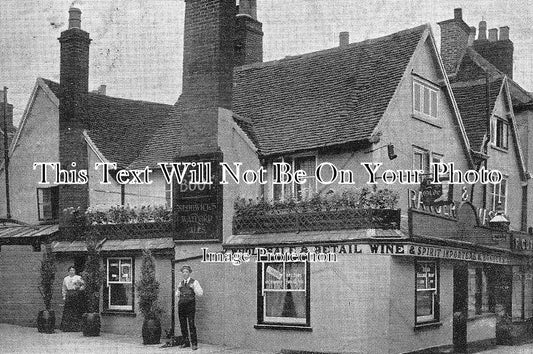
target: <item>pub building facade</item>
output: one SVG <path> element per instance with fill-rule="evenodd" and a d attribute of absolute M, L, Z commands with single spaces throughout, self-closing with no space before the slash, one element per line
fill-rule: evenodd
<path fill-rule="evenodd" d="M 256 20 L 255 1 L 240 1 L 238 13 L 233 0 L 187 0 L 186 9 L 183 92 L 175 107 L 148 107 L 147 119 L 158 118 L 159 126 L 150 130 L 146 121 L 129 121 L 135 129 L 123 133 L 120 122 L 139 111 L 138 103 L 80 94 L 86 115 L 69 121 L 69 102 L 58 102 L 62 85 L 40 81 L 38 86 L 56 107 L 49 121 L 56 122 L 50 157 L 67 165 L 76 158 L 91 164 L 122 159 L 124 169 L 155 168 L 161 161 L 242 163 L 242 170 L 265 168 L 268 183 L 218 183 L 222 178 L 220 169 L 213 168 L 213 185 L 203 189 L 189 183 L 167 187 L 161 174 L 153 177 L 153 185 L 121 186 L 113 179 L 109 185 L 92 184 L 99 178 L 90 176 L 88 185 L 65 185 L 59 191 L 58 208 L 124 205 L 126 200 L 133 206 L 157 200 L 171 200 L 173 222 L 155 227 L 117 229 L 114 225 L 99 226 L 107 239 L 100 244 L 107 276 L 102 295 L 103 331 L 139 335 L 142 322 L 134 285 L 139 279 L 141 249 L 152 248 L 156 256 L 158 280 L 162 283 L 160 303 L 166 309 L 162 324 L 178 333 L 174 292 L 180 266 L 188 264 L 206 292 L 197 302 L 198 341 L 274 351 L 282 349 L 333 352 L 406 352 L 453 344 L 459 349 L 467 342 L 487 342 L 517 334 L 521 327 L 504 325 L 532 317 L 531 276 L 528 266 L 530 235 L 487 227 L 480 215 L 475 207 L 489 188 L 468 188 L 473 197 L 464 201 L 462 184 L 441 192 L 444 204 L 436 209 L 415 200 L 412 184 L 384 184 L 382 171 L 414 169 L 429 173 L 430 162 L 454 162 L 457 170 L 477 169 L 479 154 L 474 155 L 430 27 L 426 25 L 354 44 L 343 34 L 338 47 L 262 64 L 262 25 Z M 316 194 L 336 196 L 364 187 L 373 190 L 362 162 L 380 162 L 378 186 L 399 194 L 397 209 L 315 210 L 313 215 L 280 212 L 275 215 L 240 213 L 234 206 L 236 200 L 304 200 Z M 62 270 L 73 263 L 82 269 L 85 257 L 84 240 L 66 239 L 61 223 L 46 234 L 24 244 L 51 241 Z M 522 195 L 515 179 L 509 179 L 509 193 L 497 195 L 499 201 L 506 197 L 512 230 L 520 229 Z M 353 173 L 347 185 L 318 183 L 315 167 L 325 162 Z M 306 183 L 271 184 L 274 165 L 277 161 L 307 172 Z M 236 254 L 248 250 L 275 255 L 259 263 L 255 255 L 247 262 L 206 261 L 204 252 Z M 0 260 L 14 267 L 16 255 L 27 257 L 32 250 L 19 250 L 10 229 L 5 234 Z M 88 34 L 75 26 L 64 38 L 84 42 L 82 57 L 88 61 Z M 520 159 L 503 157 L 509 176 L 518 175 Z M 275 253 L 307 254 L 308 261 L 279 260 Z M 114 101 L 120 116 L 101 114 Z M 128 156 L 114 144 L 116 140 L 130 147 Z M 58 286 L 53 308 L 61 315 Z M 237 46 L 233 42 L 234 22 L 240 29 Z M 32 138 L 20 133 L 18 149 Z M 38 269 L 39 253 L 31 258 L 33 269 Z M 72 128 L 83 139 L 70 142 Z M 73 78 L 85 83 L 88 74 Z M 334 174 L 331 168 L 322 176 L 326 179 Z M 509 140 L 510 147 L 517 143 L 515 134 Z M 209 17 L 201 6 L 210 6 Z M 88 120 L 90 129 L 81 129 Z M 22 170 L 22 176 L 35 177 Z"/>

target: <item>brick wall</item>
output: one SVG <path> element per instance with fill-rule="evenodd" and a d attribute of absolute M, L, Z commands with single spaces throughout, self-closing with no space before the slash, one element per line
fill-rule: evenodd
<path fill-rule="evenodd" d="M 507 39 L 508 40 L 501 40 L 493 42 L 486 40 L 478 40 L 474 42 L 474 49 L 487 60 L 512 79 L 513 73 L 513 60 L 514 46 L 512 41 Z"/>
<path fill-rule="evenodd" d="M 469 37 L 471 29 L 468 26 L 462 19 L 462 11 L 459 7 L 454 10 L 454 18 L 449 20 L 443 21 L 438 23 L 441 29 L 441 56 L 447 73 L 451 73 L 455 72 L 458 63 L 465 52 L 468 45 Z"/>
<path fill-rule="evenodd" d="M 34 252 L 31 246 L 9 246 L 3 245 L 0 254 L 0 322 L 28 326 L 36 326 L 36 320 L 39 311 L 44 309 L 44 303 L 38 289 L 40 282 L 40 265 L 42 258 L 42 252 Z M 56 298 L 51 301 L 58 300 Z"/>

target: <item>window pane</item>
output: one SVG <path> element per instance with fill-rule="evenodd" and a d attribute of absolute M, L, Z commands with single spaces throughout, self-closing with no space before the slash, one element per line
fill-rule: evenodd
<path fill-rule="evenodd" d="M 131 261 L 129 260 L 122 260 L 120 266 L 120 272 L 121 278 L 120 276 L 120 281 L 127 282 L 131 282 Z"/>
<path fill-rule="evenodd" d="M 423 99 L 424 97 L 423 108 L 423 113 L 429 115 L 430 113 L 429 109 L 430 105 L 430 92 L 429 88 L 425 87 L 424 88 L 424 94 Z"/>
<path fill-rule="evenodd" d="M 110 284 L 110 306 L 121 306 L 132 305 L 132 301 L 133 289 L 131 284 Z"/>
<path fill-rule="evenodd" d="M 109 260 L 108 273 L 108 281 L 120 281 L 120 277 L 119 274 L 120 273 L 119 266 L 119 260 Z"/>
<path fill-rule="evenodd" d="M 286 289 L 299 290 L 305 290 L 306 286 L 305 281 L 305 264 L 300 262 L 295 262 L 293 263 L 286 263 L 285 268 L 285 275 Z"/>
<path fill-rule="evenodd" d="M 264 290 L 279 289 L 285 289 L 283 282 L 283 263 L 264 263 Z"/>
<path fill-rule="evenodd" d="M 421 87 L 418 83 L 414 83 L 414 111 L 420 112 L 421 111 L 420 106 L 420 100 L 421 102 L 420 95 L 420 91 Z"/>
<path fill-rule="evenodd" d="M 436 118 L 437 116 L 437 94 L 435 91 L 431 91 L 431 116 Z"/>
<path fill-rule="evenodd" d="M 426 316 L 433 315 L 433 291 L 418 291 L 417 293 L 416 308 L 416 316 Z"/>
<path fill-rule="evenodd" d="M 280 317 L 297 318 L 306 319 L 306 292 L 290 291 L 284 291 L 280 292 L 265 292 L 265 317 Z"/>
<path fill-rule="evenodd" d="M 504 123 L 503 122 L 502 140 L 502 147 L 506 149 L 508 148 L 508 124 Z"/>

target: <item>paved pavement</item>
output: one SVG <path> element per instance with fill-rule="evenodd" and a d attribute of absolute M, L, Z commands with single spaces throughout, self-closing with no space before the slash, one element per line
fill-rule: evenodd
<path fill-rule="evenodd" d="M 255 351 L 247 349 L 240 349 L 228 347 L 211 345 L 199 343 L 199 349 L 193 352 L 190 348 L 181 349 L 177 347 L 161 348 L 162 344 L 156 345 L 143 345 L 141 336 L 135 337 L 105 333 L 98 337 L 85 337 L 79 332 L 72 332 L 64 333 L 58 330 L 53 334 L 47 334 L 39 333 L 36 328 L 19 326 L 0 323 L 0 353 L 59 353 L 63 354 L 78 353 L 95 353 L 99 354 L 116 353 L 126 353 L 130 354 L 143 353 L 156 353 L 163 354 L 167 353 L 222 354 L 232 353 L 241 354 L 274 354 L 272 353 Z"/>
<path fill-rule="evenodd" d="M 516 346 L 499 346 L 496 348 L 481 352 L 484 354 L 504 354 L 508 353 L 519 354 L 529 354 L 533 353 L 533 343 L 527 343 L 529 344 L 525 344 Z"/>
<path fill-rule="evenodd" d="M 143 353 L 156 353 L 163 354 L 167 353 L 222 354 L 234 353 L 239 354 L 275 354 L 271 352 L 261 352 L 248 349 L 240 349 L 222 346 L 218 346 L 200 343 L 198 350 L 193 352 L 190 348 L 181 349 L 177 347 L 161 348 L 162 344 L 156 345 L 143 345 L 141 336 L 137 337 L 104 333 L 98 337 L 85 337 L 79 332 L 64 333 L 58 330 L 53 334 L 46 334 L 38 333 L 36 328 L 19 326 L 0 323 L 0 353 L 60 353 L 64 354 L 77 353 L 96 353 L 100 354 L 115 353 L 126 353 L 130 354 Z M 533 354 L 533 342 L 518 346 L 502 346 L 481 352 L 485 354 L 505 354 L 509 353 L 526 354 Z"/>

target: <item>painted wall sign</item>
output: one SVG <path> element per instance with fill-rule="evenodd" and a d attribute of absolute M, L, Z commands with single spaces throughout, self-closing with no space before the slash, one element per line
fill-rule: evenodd
<path fill-rule="evenodd" d="M 523 251 L 530 251 L 527 253 L 533 253 L 533 237 L 526 235 L 522 237 L 521 237 L 514 235 L 513 236 L 511 244 L 511 248 L 514 250 Z"/>
<path fill-rule="evenodd" d="M 369 243 L 367 244 L 353 244 L 321 245 L 272 247 L 238 248 L 230 248 L 225 252 L 236 253 L 245 253 L 256 256 L 260 252 L 265 249 L 267 253 L 281 254 L 304 253 L 334 253 L 338 255 L 347 254 L 363 254 L 386 255 L 405 256 L 422 257 L 488 263 L 499 264 L 512 264 L 511 259 L 505 254 L 467 250 L 450 247 L 446 247 L 408 243 Z"/>
<path fill-rule="evenodd" d="M 191 162 L 187 172 L 183 181 L 179 184 L 173 181 L 173 218 L 178 239 L 191 240 L 221 239 L 222 233 L 222 187 L 219 182 L 220 174 L 219 168 L 210 168 L 219 166 L 219 162 L 222 161 L 222 153 L 221 153 L 180 158 L 180 162 Z M 210 181 L 210 183 L 200 183 L 197 181 Z M 196 181 L 190 178 L 196 178 Z"/>

